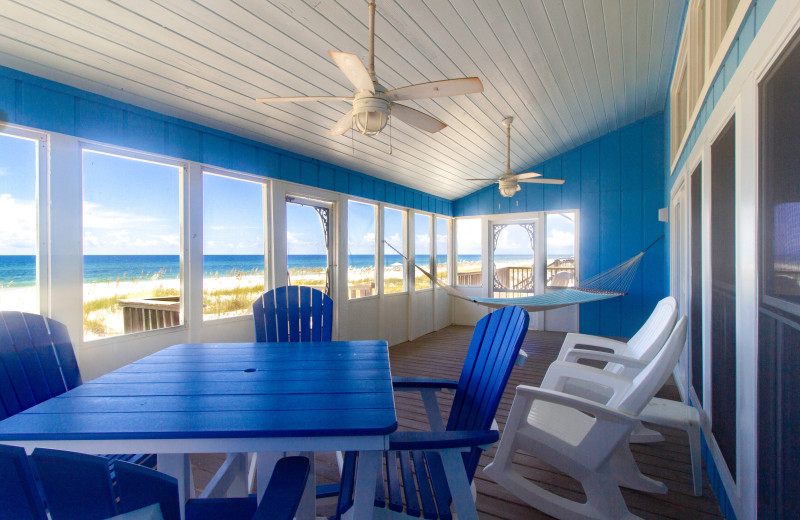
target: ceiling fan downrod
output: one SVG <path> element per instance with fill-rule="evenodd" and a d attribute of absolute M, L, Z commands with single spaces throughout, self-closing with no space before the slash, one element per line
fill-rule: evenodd
<path fill-rule="evenodd" d="M 369 49 L 368 68 L 368 72 L 374 82 L 376 79 L 374 65 L 374 44 L 375 22 L 376 5 L 375 0 L 368 0 L 369 10 Z"/>

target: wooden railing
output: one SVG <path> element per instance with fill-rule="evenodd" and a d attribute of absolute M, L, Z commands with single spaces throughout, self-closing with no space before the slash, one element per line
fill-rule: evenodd
<path fill-rule="evenodd" d="M 125 334 L 175 326 L 180 325 L 180 296 L 168 296 L 166 297 L 153 297 L 137 299 L 125 299 L 117 300 L 118 307 L 122 308 Z"/>
<path fill-rule="evenodd" d="M 369 284 L 353 285 L 348 285 L 349 298 L 351 299 L 363 297 L 368 296 L 375 294 L 375 283 L 373 282 Z"/>
<path fill-rule="evenodd" d="M 481 285 L 481 281 L 482 271 L 474 271 L 470 272 L 457 272 L 457 285 L 466 286 L 477 286 Z"/>
<path fill-rule="evenodd" d="M 534 289 L 533 267 L 529 266 L 507 266 L 496 269 L 496 280 L 502 287 L 494 286 L 494 291 L 521 291 L 528 292 Z"/>

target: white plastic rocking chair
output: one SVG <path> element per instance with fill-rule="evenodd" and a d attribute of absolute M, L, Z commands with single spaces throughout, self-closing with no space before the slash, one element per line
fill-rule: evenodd
<path fill-rule="evenodd" d="M 582 360 L 606 361 L 605 370 L 630 378 L 634 377 L 655 355 L 667 339 L 677 316 L 677 301 L 672 297 L 666 297 L 659 302 L 646 322 L 628 342 L 622 342 L 598 336 L 571 333 L 567 335 L 557 358 L 563 361 L 578 362 Z M 640 415 L 640 420 L 685 431 L 688 436 L 692 468 L 693 490 L 696 496 L 702 496 L 702 483 L 700 417 L 698 410 L 682 402 L 657 398 L 653 398 Z M 608 394 L 584 382 L 574 381 L 567 383 L 563 390 L 568 393 L 603 403 L 607 402 Z M 659 432 L 643 427 L 640 422 L 634 429 L 630 441 L 634 443 L 647 443 L 663 441 L 663 437 Z M 585 345 L 609 349 L 613 352 L 605 352 L 581 348 Z"/>
<path fill-rule="evenodd" d="M 633 520 L 639 518 L 628 511 L 619 488 L 623 486 L 642 491 L 665 493 L 667 486 L 641 474 L 630 451 L 628 437 L 638 421 L 638 415 L 668 378 L 678 359 L 685 341 L 687 320 L 684 315 L 678 322 L 664 346 L 650 363 L 632 379 L 595 368 L 562 361 L 553 362 L 542 385 L 552 389 L 539 388 L 522 385 L 518 386 L 509 416 L 493 462 L 484 469 L 485 473 L 499 484 L 532 506 L 557 518 L 573 520 Z M 585 503 L 573 501 L 546 490 L 514 471 L 512 464 L 517 449 L 530 453 L 579 481 L 587 498 Z M 567 382 L 576 377 L 607 388 L 611 395 L 607 405 L 561 392 Z"/>

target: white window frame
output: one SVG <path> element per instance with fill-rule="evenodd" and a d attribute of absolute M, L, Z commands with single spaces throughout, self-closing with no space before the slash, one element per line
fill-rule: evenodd
<path fill-rule="evenodd" d="M 202 298 L 204 290 L 204 258 L 205 254 L 204 241 L 204 194 L 205 186 L 203 181 L 205 173 L 261 184 L 262 186 L 262 227 L 264 231 L 263 241 L 264 245 L 264 282 L 265 292 L 271 288 L 269 272 L 271 271 L 272 259 L 269 254 L 270 250 L 268 246 L 270 231 L 269 209 L 271 180 L 267 177 L 200 164 L 200 183 L 202 187 L 198 200 L 194 201 L 194 210 L 198 211 L 199 224 L 198 229 L 192 233 L 192 238 L 199 247 L 199 252 L 193 250 L 193 255 L 202 259 L 199 275 L 201 281 L 199 299 L 194 304 L 192 308 L 198 308 L 197 316 L 191 316 L 204 327 L 210 326 L 222 322 L 229 323 L 237 321 L 252 321 L 252 313 L 239 316 L 233 316 L 218 318 L 204 318 Z"/>
<path fill-rule="evenodd" d="M 2 129 L 3 134 L 14 137 L 32 140 L 37 143 L 37 161 L 34 184 L 35 184 L 34 199 L 36 220 L 35 225 L 35 247 L 36 307 L 41 315 L 50 315 L 50 276 L 50 252 L 49 238 L 50 234 L 49 221 L 49 202 L 50 198 L 49 187 L 49 135 L 43 132 L 15 125 L 7 124 Z"/>
<path fill-rule="evenodd" d="M 116 146 L 103 144 L 88 140 L 78 139 L 78 155 L 80 159 L 80 176 L 83 181 L 83 164 L 82 160 L 84 151 L 110 155 L 136 160 L 167 165 L 179 168 L 179 184 L 179 259 L 180 315 L 180 325 L 132 333 L 127 333 L 101 338 L 87 340 L 84 335 L 83 323 L 81 329 L 80 340 L 83 345 L 98 346 L 117 343 L 121 338 L 130 337 L 135 334 L 137 337 L 156 336 L 173 333 L 175 331 L 188 331 L 190 324 L 188 319 L 192 316 L 191 285 L 187 265 L 196 265 L 196 262 L 189 262 L 190 255 L 189 246 L 190 241 L 186 239 L 187 228 L 190 222 L 189 193 L 190 166 L 189 162 L 161 155 L 138 151 Z M 81 256 L 80 260 L 81 270 L 81 287 L 85 281 L 83 273 L 83 263 L 85 254 L 82 244 L 84 228 L 81 221 Z M 82 213 L 84 203 L 83 192 L 81 192 L 80 208 Z M 81 288 L 81 317 L 83 314 L 83 289 Z M 202 230 L 202 219 L 199 224 Z"/>

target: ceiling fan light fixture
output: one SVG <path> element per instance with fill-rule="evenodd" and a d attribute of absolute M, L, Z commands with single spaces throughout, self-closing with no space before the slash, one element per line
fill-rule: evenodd
<path fill-rule="evenodd" d="M 354 108 L 353 110 L 356 128 L 361 134 L 370 136 L 378 134 L 387 124 L 389 117 L 389 101 L 380 97 L 357 97 L 354 102 Z M 379 96 L 382 90 L 378 85 L 375 86 Z"/>
<path fill-rule="evenodd" d="M 362 134 L 370 136 L 378 134 L 386 125 L 388 121 L 388 114 L 378 111 L 368 111 L 355 114 L 355 121 L 356 129 Z"/>
<path fill-rule="evenodd" d="M 501 182 L 499 185 L 499 191 L 503 197 L 513 197 L 521 188 L 518 183 L 511 181 L 513 182 Z"/>

